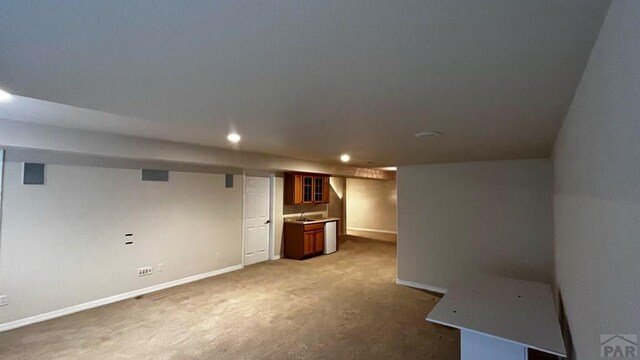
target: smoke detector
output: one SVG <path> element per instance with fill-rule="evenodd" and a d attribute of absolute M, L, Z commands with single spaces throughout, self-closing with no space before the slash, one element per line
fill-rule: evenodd
<path fill-rule="evenodd" d="M 423 132 L 419 132 L 414 134 L 415 137 L 418 138 L 428 138 L 435 137 L 443 134 L 439 131 L 425 131 Z"/>

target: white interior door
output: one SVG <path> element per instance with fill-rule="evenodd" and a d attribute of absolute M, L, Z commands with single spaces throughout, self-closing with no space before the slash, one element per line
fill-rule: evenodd
<path fill-rule="evenodd" d="M 244 249 L 244 265 L 249 265 L 269 259 L 269 254 L 270 214 L 269 210 L 270 204 L 270 179 L 265 177 L 251 177 L 247 176 L 245 184 L 245 229 L 244 236 L 245 240 Z"/>

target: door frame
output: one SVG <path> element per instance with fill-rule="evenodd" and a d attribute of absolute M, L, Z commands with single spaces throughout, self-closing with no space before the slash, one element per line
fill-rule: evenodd
<path fill-rule="evenodd" d="M 248 170 L 243 170 L 243 178 L 242 201 L 243 204 L 242 209 L 242 230 L 241 263 L 244 268 L 245 264 L 245 245 L 246 237 L 245 239 L 246 219 L 245 215 L 246 213 L 246 177 L 262 177 L 269 178 L 269 221 L 270 219 L 268 234 L 269 232 L 268 256 L 269 254 L 268 261 L 276 260 L 275 253 L 275 192 L 276 188 L 275 173 L 271 173 L 262 171 Z"/>

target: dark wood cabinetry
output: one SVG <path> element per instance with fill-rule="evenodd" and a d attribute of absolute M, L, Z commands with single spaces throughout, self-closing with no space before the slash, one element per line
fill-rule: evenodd
<path fill-rule="evenodd" d="M 302 259 L 322 254 L 324 250 L 325 234 L 325 224 L 323 223 L 308 224 L 296 223 L 285 223 L 284 230 L 284 254 L 286 258 L 298 259 Z"/>
<path fill-rule="evenodd" d="M 288 205 L 313 204 L 318 204 L 329 203 L 330 199 L 330 175 L 303 173 L 286 173 L 284 180 L 284 202 Z"/>
<path fill-rule="evenodd" d="M 317 253 L 322 253 L 324 249 L 324 227 L 320 230 L 315 230 L 314 233 L 314 242 L 315 240 L 314 251 Z"/>
<path fill-rule="evenodd" d="M 304 239 L 303 246 L 303 256 L 307 256 L 313 254 L 314 252 L 314 232 L 312 231 L 305 231 L 303 235 Z"/>

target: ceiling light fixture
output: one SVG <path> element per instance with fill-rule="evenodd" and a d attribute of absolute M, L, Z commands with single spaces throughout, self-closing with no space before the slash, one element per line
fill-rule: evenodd
<path fill-rule="evenodd" d="M 343 162 L 348 162 L 350 160 L 350 156 L 348 154 L 344 154 L 340 156 L 340 160 Z"/>
<path fill-rule="evenodd" d="M 229 133 L 227 137 L 228 141 L 235 144 L 236 143 L 240 142 L 241 138 L 239 134 L 235 133 Z"/>
<path fill-rule="evenodd" d="M 9 93 L 1 89 L 0 90 L 0 102 L 7 102 L 11 100 L 13 96 Z"/>
<path fill-rule="evenodd" d="M 423 132 L 419 132 L 414 134 L 415 137 L 420 138 L 426 138 L 435 137 L 443 134 L 439 131 L 425 131 Z"/>

